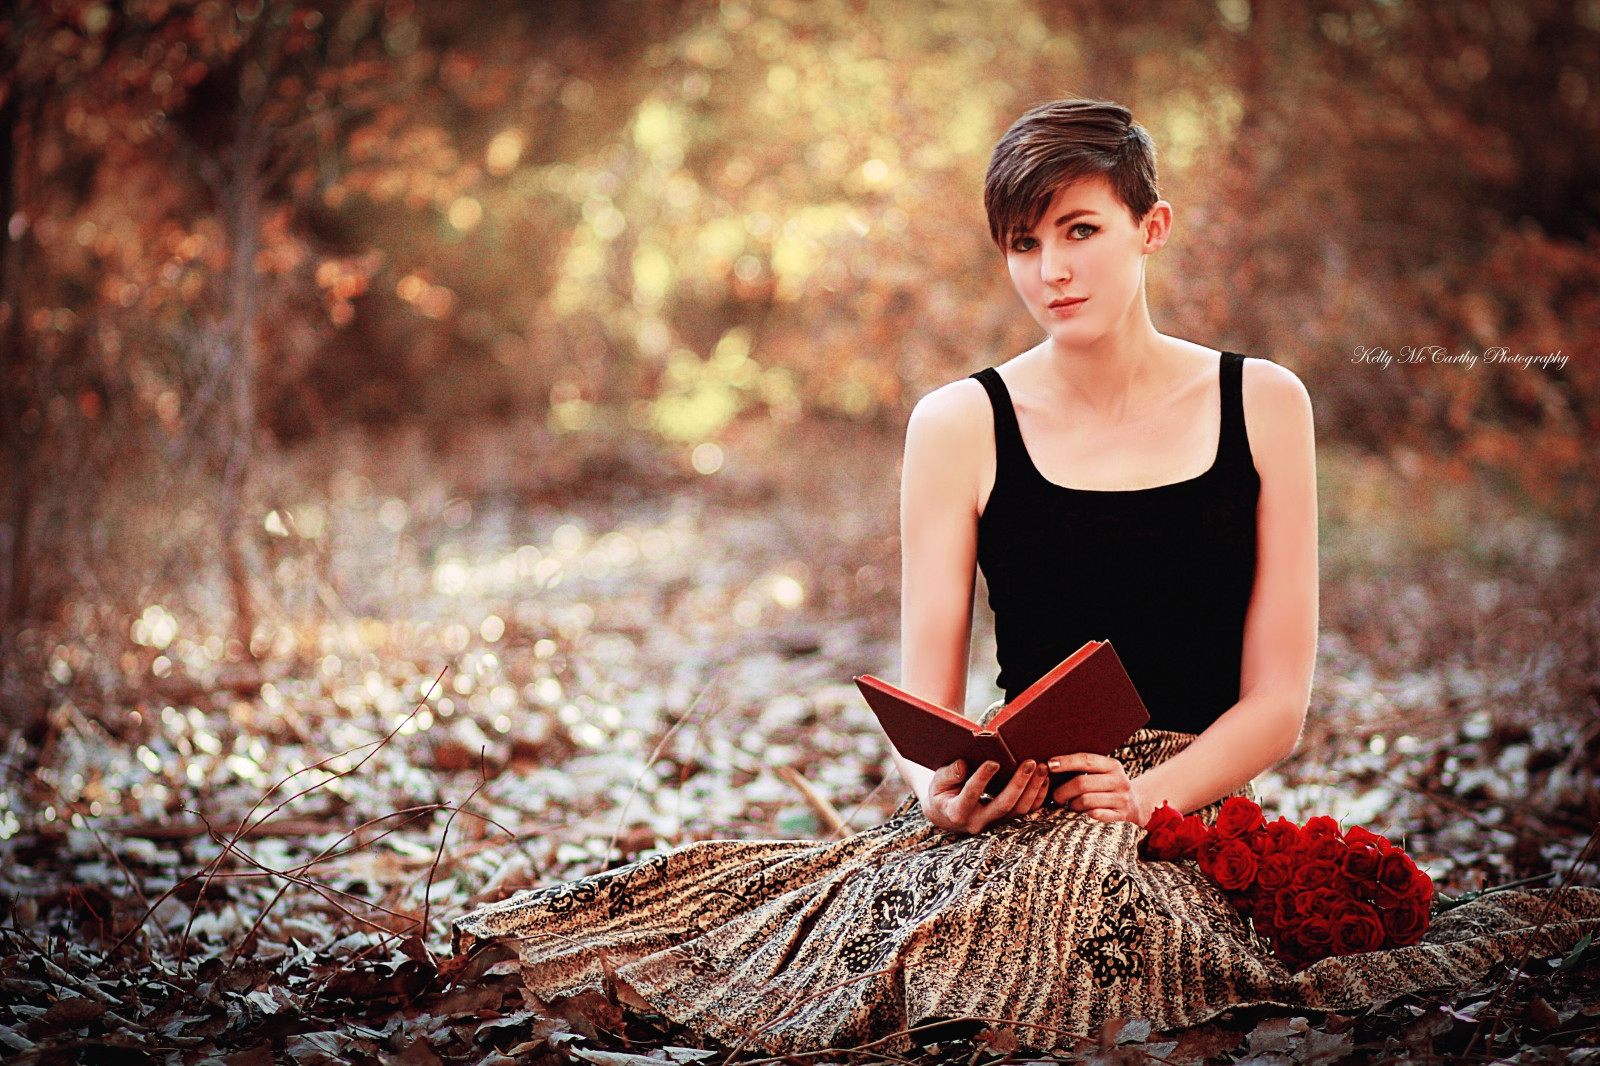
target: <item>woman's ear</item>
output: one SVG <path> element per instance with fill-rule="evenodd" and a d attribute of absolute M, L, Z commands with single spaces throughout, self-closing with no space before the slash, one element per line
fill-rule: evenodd
<path fill-rule="evenodd" d="M 1148 254 L 1164 246 L 1170 235 L 1172 223 L 1172 209 L 1170 203 L 1164 200 L 1158 200 L 1150 209 L 1140 223 L 1143 239 L 1143 251 Z"/>

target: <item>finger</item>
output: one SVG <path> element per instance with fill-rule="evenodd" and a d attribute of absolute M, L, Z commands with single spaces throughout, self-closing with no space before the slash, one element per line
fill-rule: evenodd
<path fill-rule="evenodd" d="M 1030 778 L 1027 785 L 1023 791 L 1022 801 L 1023 805 L 1031 805 L 1040 797 L 1042 790 L 1048 790 L 1049 778 L 1048 771 L 1042 766 L 1037 766 Z"/>
<path fill-rule="evenodd" d="M 998 807 L 1002 814 L 1014 811 L 1032 783 L 1038 768 L 1034 760 L 1025 760 L 1014 774 L 1006 786 L 991 802 L 991 806 Z"/>
<path fill-rule="evenodd" d="M 965 762 L 959 759 L 954 762 L 946 765 L 938 769 L 931 780 L 930 790 L 937 792 L 958 792 L 966 775 Z"/>
<path fill-rule="evenodd" d="M 1035 773 L 1034 783 L 1030 787 L 1027 796 L 1026 810 L 1030 813 L 1039 810 L 1043 805 L 1048 795 L 1049 778 L 1047 770 Z"/>
<path fill-rule="evenodd" d="M 974 814 L 974 833 L 999 820 L 1022 812 L 1021 803 L 1026 794 L 1030 781 L 1041 772 L 1033 760 L 1026 760 L 1015 772 L 1005 788 L 984 805 L 981 811 Z"/>
<path fill-rule="evenodd" d="M 999 765 L 995 760 L 989 760 L 982 764 L 966 781 L 960 792 L 960 801 L 970 809 L 977 806 L 986 785 L 998 773 Z"/>
<path fill-rule="evenodd" d="M 1072 809 L 1086 812 L 1094 810 L 1113 810 L 1126 812 L 1130 807 L 1126 793 L 1102 792 L 1091 792 L 1074 798 L 1069 805 Z"/>
<path fill-rule="evenodd" d="M 1056 794 L 1058 802 L 1065 803 L 1069 798 L 1089 792 L 1118 791 L 1125 787 L 1124 779 L 1114 774 L 1083 773 L 1057 786 Z"/>
<path fill-rule="evenodd" d="M 1026 774 L 1020 769 L 1015 773 L 1005 789 L 991 799 L 975 817 L 979 819 L 979 827 L 984 828 L 993 823 L 1026 812 L 1025 803 L 1029 781 L 1043 772 L 1036 768 L 1032 774 Z"/>
<path fill-rule="evenodd" d="M 1075 771 L 1103 773 L 1109 772 L 1122 767 L 1120 762 L 1109 757 L 1092 753 L 1080 752 L 1059 755 L 1048 760 L 1048 768 L 1053 772 Z"/>

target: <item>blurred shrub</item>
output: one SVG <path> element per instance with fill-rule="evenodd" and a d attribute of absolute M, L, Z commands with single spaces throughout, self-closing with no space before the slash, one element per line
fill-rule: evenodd
<path fill-rule="evenodd" d="M 981 180 L 992 141 L 1028 105 L 1069 94 L 1125 101 L 1157 139 L 1175 239 L 1150 265 L 1151 312 L 1163 332 L 1279 360 L 1307 378 L 1324 436 L 1403 456 L 1414 472 L 1455 478 L 1489 467 L 1549 509 L 1592 514 L 1600 481 L 1599 244 L 1600 4 L 1189 1 L 1145 9 L 1136 21 L 1110 0 L 602 1 L 511 9 L 481 0 L 445 5 L 268 2 L 256 8 L 202 3 L 35 5 L 4 32 L 16 73 L 5 92 L 3 308 L 5 508 L 0 527 L 9 605 L 45 545 L 91 543 L 129 498 L 98 493 L 112 470 L 204 496 L 252 456 L 344 426 L 424 427 L 445 444 L 463 423 L 538 418 L 560 437 L 651 438 L 683 458 L 734 430 L 767 433 L 806 418 L 859 420 L 893 434 L 923 392 L 1034 343 L 981 219 Z M 1565 355 L 1564 366 L 1352 363 L 1357 347 Z"/>

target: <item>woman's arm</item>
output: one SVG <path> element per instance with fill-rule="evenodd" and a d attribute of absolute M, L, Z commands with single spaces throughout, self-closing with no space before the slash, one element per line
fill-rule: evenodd
<path fill-rule="evenodd" d="M 1312 409 L 1307 391 L 1291 370 L 1264 360 L 1246 360 L 1242 384 L 1252 452 L 1261 483 L 1257 515 L 1257 558 L 1255 582 L 1245 622 L 1239 701 L 1181 752 L 1128 782 L 1116 760 L 1088 754 L 1051 761 L 1051 769 L 1089 771 L 1057 788 L 1057 801 L 1106 821 L 1131 820 L 1143 824 L 1164 801 L 1186 814 L 1231 793 L 1288 755 L 1295 747 L 1308 706 L 1316 653 L 1318 621 L 1317 507 Z"/>
<path fill-rule="evenodd" d="M 994 451 L 988 399 L 980 383 L 966 378 L 936 390 L 918 402 L 908 424 L 902 472 L 901 519 L 902 581 L 902 688 L 935 704 L 964 714 L 970 647 L 980 485 L 993 480 Z M 997 769 L 981 768 L 968 779 L 959 763 L 935 772 L 905 760 L 891 745 L 894 760 L 931 820 L 943 827 L 973 832 L 1010 813 L 1035 809 L 1043 803 L 1047 775 L 1018 773 L 1004 791 L 986 804 L 978 797 Z"/>

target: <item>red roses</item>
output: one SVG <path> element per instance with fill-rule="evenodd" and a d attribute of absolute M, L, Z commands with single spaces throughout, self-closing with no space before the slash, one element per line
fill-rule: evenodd
<path fill-rule="evenodd" d="M 1208 827 L 1196 814 L 1184 817 L 1167 804 L 1152 814 L 1141 850 L 1147 858 L 1166 861 L 1192 860 L 1219 887 L 1290 968 L 1297 970 L 1319 959 L 1417 943 L 1427 928 L 1433 895 L 1432 880 L 1413 860 L 1383 837 L 1356 825 L 1341 833 L 1335 818 L 1314 816 L 1303 827 L 1282 818 L 1267 824 L 1258 805 L 1239 796 L 1225 799 L 1214 826 Z"/>

